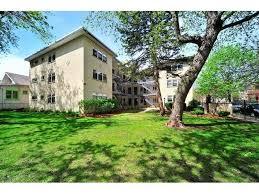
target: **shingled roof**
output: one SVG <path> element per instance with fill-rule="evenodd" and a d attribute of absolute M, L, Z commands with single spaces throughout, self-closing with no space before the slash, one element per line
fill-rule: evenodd
<path fill-rule="evenodd" d="M 6 72 L 5 75 L 9 77 L 12 82 L 11 86 L 12 85 L 29 85 L 30 81 L 29 80 L 29 76 L 22 75 L 8 72 Z M 1 84 L 4 85 L 6 85 L 2 82 Z"/>

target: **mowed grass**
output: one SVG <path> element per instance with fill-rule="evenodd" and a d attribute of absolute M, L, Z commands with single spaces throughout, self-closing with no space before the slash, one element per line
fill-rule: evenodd
<path fill-rule="evenodd" d="M 244 123 L 228 119 L 211 119 L 184 115 L 184 120 L 188 127 L 182 130 L 165 128 L 166 119 L 155 113 L 124 113 L 105 118 L 73 118 L 58 114 L 10 112 L 0 112 L 0 182 L 252 182 L 259 181 L 259 124 Z"/>

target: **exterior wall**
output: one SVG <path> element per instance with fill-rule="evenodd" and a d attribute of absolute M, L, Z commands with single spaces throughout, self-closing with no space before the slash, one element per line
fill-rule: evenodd
<path fill-rule="evenodd" d="M 93 41 L 87 38 L 88 39 L 84 39 L 84 70 L 84 99 L 91 98 L 93 98 L 93 95 L 100 96 L 104 96 L 108 98 L 112 98 L 112 62 L 113 58 L 112 54 L 102 47 Z M 107 76 L 107 82 L 105 82 L 93 79 L 93 70 L 95 70 L 98 72 L 105 73 Z M 96 49 L 101 52 L 107 56 L 107 63 L 93 56 L 93 49 Z"/>
<path fill-rule="evenodd" d="M 160 78 L 159 81 L 161 93 L 162 98 L 164 103 L 168 102 L 167 98 L 168 98 L 169 95 L 174 96 L 176 95 L 177 90 L 177 86 L 173 86 L 168 88 L 167 85 L 167 80 L 177 79 L 177 85 L 180 80 L 181 79 L 176 77 L 174 78 L 169 77 L 168 79 L 167 78 L 167 71 L 160 71 L 159 74 Z M 193 100 L 193 88 L 192 86 L 186 98 L 185 103 L 188 105 L 191 100 Z M 184 73 L 188 68 L 188 66 L 183 66 L 181 73 Z M 178 73 L 177 71 L 176 73 Z"/>
<path fill-rule="evenodd" d="M 84 37 L 82 36 L 73 40 L 38 58 L 40 64 L 30 68 L 30 88 L 31 92 L 30 97 L 30 107 L 38 109 L 46 109 L 66 111 L 70 110 L 75 111 L 79 110 L 78 102 L 83 99 L 84 79 Z M 54 104 L 47 103 L 47 96 L 51 93 L 55 93 L 56 103 Z M 51 72 L 55 73 L 55 83 L 48 83 L 48 74 Z M 48 58 L 50 54 L 55 54 L 56 58 L 55 62 L 48 63 Z M 33 94 L 37 94 L 37 101 L 32 100 L 31 98 Z M 37 83 L 32 83 L 32 78 L 37 78 Z M 45 76 L 45 80 L 41 82 L 41 77 L 43 75 Z M 41 58 L 44 57 L 45 61 L 41 64 Z M 45 95 L 43 100 L 40 99 L 40 95 Z"/>
<path fill-rule="evenodd" d="M 29 86 L 21 86 L 17 85 L 9 86 L 1 85 L 0 88 L 0 109 L 13 109 L 28 108 L 29 106 Z M 18 91 L 18 99 L 6 99 L 6 90 L 9 90 Z M 23 91 L 27 91 L 27 94 L 23 94 Z"/>

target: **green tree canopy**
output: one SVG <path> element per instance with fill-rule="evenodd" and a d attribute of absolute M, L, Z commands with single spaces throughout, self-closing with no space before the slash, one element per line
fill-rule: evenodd
<path fill-rule="evenodd" d="M 203 70 L 198 78 L 197 83 L 197 93 L 205 96 L 209 95 L 218 98 L 229 98 L 230 95 L 237 95 L 239 92 L 244 90 L 246 86 L 255 83 L 258 79 L 259 74 L 258 63 L 258 55 L 256 52 L 236 46 L 226 46 L 219 49 L 214 53 L 210 56 L 205 65 Z"/>
<path fill-rule="evenodd" d="M 15 30 L 19 29 L 23 29 L 28 30 L 36 34 L 44 41 L 48 41 L 51 36 L 50 32 L 49 31 L 52 27 L 48 24 L 47 20 L 47 16 L 46 13 L 35 11 L 0 11 L 0 53 L 8 53 L 10 49 L 11 45 L 12 46 L 18 47 L 18 37 L 15 32 Z"/>

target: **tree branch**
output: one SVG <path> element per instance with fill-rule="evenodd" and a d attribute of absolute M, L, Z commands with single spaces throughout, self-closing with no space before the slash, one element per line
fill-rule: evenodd
<path fill-rule="evenodd" d="M 174 24 L 176 35 L 177 40 L 181 43 L 193 43 L 198 45 L 198 46 L 200 45 L 202 41 L 202 37 L 200 36 L 191 36 L 184 34 L 186 35 L 181 35 L 180 27 L 179 22 L 179 20 L 178 11 L 175 11 L 171 12 L 174 22 Z"/>
<path fill-rule="evenodd" d="M 222 31 L 223 30 L 227 28 L 233 27 L 237 25 L 239 25 L 254 18 L 259 15 L 259 11 L 255 12 L 254 14 L 248 15 L 242 19 L 239 20 L 235 22 L 229 23 L 231 24 L 227 24 L 222 27 Z"/>

